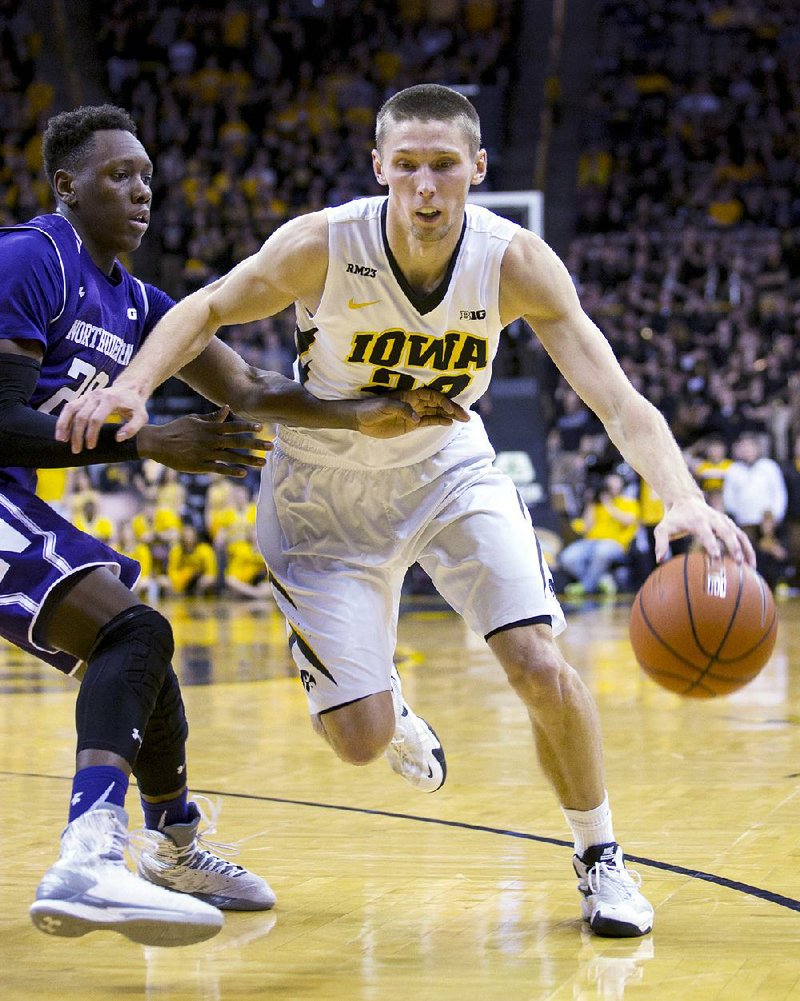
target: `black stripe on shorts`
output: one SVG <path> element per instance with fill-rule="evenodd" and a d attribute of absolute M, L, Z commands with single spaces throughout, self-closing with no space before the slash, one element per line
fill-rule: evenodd
<path fill-rule="evenodd" d="M 515 621 L 496 628 L 485 634 L 484 639 L 488 641 L 493 636 L 499 633 L 515 628 L 530 625 L 546 624 L 552 627 L 552 616 L 545 614 Z"/>

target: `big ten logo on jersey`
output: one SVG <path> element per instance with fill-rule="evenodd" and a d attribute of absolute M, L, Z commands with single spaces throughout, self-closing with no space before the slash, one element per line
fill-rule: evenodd
<path fill-rule="evenodd" d="M 370 382 L 361 388 L 362 392 L 379 394 L 395 390 L 408 390 L 425 386 L 452 398 L 457 396 L 469 386 L 476 372 L 486 369 L 490 361 L 488 338 L 457 330 L 451 330 L 440 336 L 396 328 L 382 331 L 360 331 L 354 334 L 347 362 L 370 365 L 373 369 Z M 440 374 L 431 381 L 425 381 L 424 371 Z M 412 374 L 409 369 L 423 370 L 419 375 Z"/>

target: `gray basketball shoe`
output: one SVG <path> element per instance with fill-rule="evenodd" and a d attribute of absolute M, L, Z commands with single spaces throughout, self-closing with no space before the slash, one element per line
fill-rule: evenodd
<path fill-rule="evenodd" d="M 205 841 L 203 836 L 214 832 L 213 820 L 204 832 L 197 830 L 203 817 L 196 803 L 190 802 L 190 820 L 185 823 L 169 825 L 161 829 L 138 832 L 144 844 L 137 862 L 137 871 L 142 878 L 154 884 L 189 895 L 221 909 L 234 910 L 269 910 L 276 902 L 276 896 L 264 879 L 239 865 L 221 857 L 209 849 L 224 850 L 224 846 Z"/>
<path fill-rule="evenodd" d="M 127 868 L 124 855 L 128 840 L 126 811 L 112 804 L 104 803 L 73 820 L 62 833 L 60 857 L 41 880 L 30 913 L 34 925 L 47 934 L 66 937 L 78 937 L 96 930 L 115 931 L 138 943 L 159 946 L 187 945 L 207 939 L 218 933 L 225 919 L 220 911 L 210 905 L 150 884 L 139 878 Z"/>

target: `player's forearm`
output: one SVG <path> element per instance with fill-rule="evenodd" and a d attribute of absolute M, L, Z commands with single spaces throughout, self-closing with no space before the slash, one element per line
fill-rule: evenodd
<path fill-rule="evenodd" d="M 246 382 L 240 390 L 241 407 L 231 402 L 234 411 L 253 420 L 290 426 L 310 428 L 335 428 L 356 430 L 357 401 L 347 400 L 321 400 L 306 391 L 300 384 L 277 373 L 254 369 L 249 369 Z"/>
<path fill-rule="evenodd" d="M 212 338 L 205 350 L 179 373 L 179 377 L 199 393 L 218 405 L 228 405 L 238 415 L 263 423 L 272 423 L 311 428 L 340 428 L 356 430 L 357 401 L 340 400 L 326 401 L 316 398 L 295 381 L 287 378 L 279 373 L 259 369 L 246 363 L 242 357 L 217 338 Z"/>
<path fill-rule="evenodd" d="M 357 401 L 340 400 L 326 401 L 316 398 L 295 381 L 275 372 L 259 369 L 246 363 L 242 357 L 217 338 L 212 338 L 205 350 L 179 373 L 179 377 L 199 393 L 218 405 L 227 405 L 237 414 L 255 421 L 311 428 L 342 428 L 356 430 Z"/>
<path fill-rule="evenodd" d="M 96 450 L 83 449 L 76 453 L 72 452 L 69 443 L 55 441 L 56 418 L 31 407 L 29 402 L 38 381 L 41 365 L 38 359 L 25 355 L 2 353 L 0 373 L 0 466 L 17 466 L 27 468 L 61 468 L 105 462 L 120 462 L 138 458 L 137 441 L 133 439 L 122 443 L 116 441 L 113 427 L 102 428 Z"/>
<path fill-rule="evenodd" d="M 654 490 L 667 508 L 684 499 L 702 497 L 702 492 L 693 477 L 671 432 L 660 412 L 639 394 L 636 394 L 605 423 L 607 433 L 624 458 Z"/>
<path fill-rule="evenodd" d="M 156 388 L 194 359 L 207 345 L 219 326 L 210 308 L 208 290 L 201 289 L 174 306 L 159 322 L 148 336 L 128 367 L 115 381 L 115 386 L 134 390 L 147 399 Z"/>

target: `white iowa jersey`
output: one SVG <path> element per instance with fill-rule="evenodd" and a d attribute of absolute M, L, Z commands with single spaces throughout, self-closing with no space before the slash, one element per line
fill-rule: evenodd
<path fill-rule="evenodd" d="M 396 389 L 428 386 L 443 392 L 467 409 L 487 390 L 501 329 L 499 310 L 499 285 L 502 257 L 519 227 L 482 207 L 468 204 L 461 238 L 442 283 L 432 294 L 420 295 L 408 286 L 389 249 L 385 233 L 386 197 L 359 199 L 326 211 L 329 224 L 329 265 L 321 302 L 315 314 L 296 303 L 298 356 L 295 373 L 308 391 L 321 399 L 358 399 Z M 280 429 L 280 439 L 288 451 L 313 461 L 380 468 L 411 464 L 435 453 L 462 425 L 434 427 L 392 439 L 376 440 L 352 431 Z M 480 427 L 480 420 L 473 414 L 472 423 Z"/>

